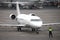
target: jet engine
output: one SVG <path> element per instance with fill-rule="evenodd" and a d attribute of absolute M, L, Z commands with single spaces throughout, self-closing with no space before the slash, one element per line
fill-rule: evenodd
<path fill-rule="evenodd" d="M 16 15 L 12 14 L 11 13 L 9 17 L 13 20 L 16 18 Z"/>
<path fill-rule="evenodd" d="M 28 15 L 35 16 L 35 13 L 31 13 Z"/>

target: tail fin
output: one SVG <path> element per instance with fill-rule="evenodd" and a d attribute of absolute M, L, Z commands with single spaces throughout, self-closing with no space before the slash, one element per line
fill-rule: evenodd
<path fill-rule="evenodd" d="M 18 16 L 20 13 L 19 6 L 20 2 L 3 2 L 6 3 L 16 4 L 17 11 L 18 15 L 17 13 Z"/>
<path fill-rule="evenodd" d="M 18 1 L 16 5 L 17 12 L 18 14 L 16 15 L 20 15 L 19 5 Z"/>

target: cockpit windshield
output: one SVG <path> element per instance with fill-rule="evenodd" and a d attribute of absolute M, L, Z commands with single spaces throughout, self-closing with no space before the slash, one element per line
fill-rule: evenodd
<path fill-rule="evenodd" d="M 31 19 L 31 21 L 42 21 L 39 19 Z"/>

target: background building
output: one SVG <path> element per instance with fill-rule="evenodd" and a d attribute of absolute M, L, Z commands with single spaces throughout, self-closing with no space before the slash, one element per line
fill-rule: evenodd
<path fill-rule="evenodd" d="M 9 1 L 15 1 L 13 2 L 18 1 L 24 2 L 35 1 L 60 1 L 60 0 L 0 0 L 0 1 L 4 2 Z"/>
<path fill-rule="evenodd" d="M 60 7 L 60 0 L 0 0 L 0 2 L 16 2 L 16 1 L 20 2 L 18 1 L 23 2 L 34 2 L 34 5 L 39 6 L 43 6 L 41 5 L 46 6 L 50 6 L 48 7 L 53 6 L 58 7 L 56 6 Z M 41 3 L 42 2 L 44 3 Z"/>

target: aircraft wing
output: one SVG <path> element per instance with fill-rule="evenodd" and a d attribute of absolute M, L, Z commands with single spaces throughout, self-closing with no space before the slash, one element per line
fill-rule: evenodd
<path fill-rule="evenodd" d="M 14 27 L 21 26 L 26 26 L 22 24 L 0 24 L 0 26 L 10 26 Z"/>
<path fill-rule="evenodd" d="M 44 25 L 44 26 L 55 25 L 60 25 L 60 23 L 47 23 L 42 25 Z"/>

